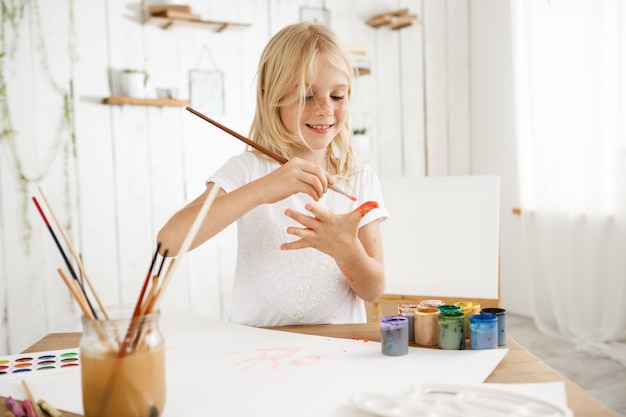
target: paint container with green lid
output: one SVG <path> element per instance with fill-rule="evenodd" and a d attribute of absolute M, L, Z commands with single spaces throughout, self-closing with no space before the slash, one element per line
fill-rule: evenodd
<path fill-rule="evenodd" d="M 439 322 L 439 346 L 441 349 L 452 350 L 461 350 L 465 348 L 465 334 L 464 330 L 465 324 L 465 315 L 459 311 L 452 311 L 448 312 L 440 311 L 438 318 Z"/>

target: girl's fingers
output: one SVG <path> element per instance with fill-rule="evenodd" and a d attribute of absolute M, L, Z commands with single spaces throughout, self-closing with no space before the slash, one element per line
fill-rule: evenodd
<path fill-rule="evenodd" d="M 285 215 L 286 215 L 302 225 L 306 228 L 312 230 L 318 221 L 318 220 L 312 217 L 306 215 L 297 211 L 290 209 L 285 210 Z M 291 229 L 297 229 L 291 226 L 288 230 L 288 234 Z"/>

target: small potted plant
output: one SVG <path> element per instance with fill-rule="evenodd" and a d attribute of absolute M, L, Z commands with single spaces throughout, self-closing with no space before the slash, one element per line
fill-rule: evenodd
<path fill-rule="evenodd" d="M 147 72 L 145 71 L 127 68 L 121 71 L 121 83 L 122 93 L 128 97 L 143 98 L 146 96 L 146 90 L 147 82 L 149 77 Z"/>
<path fill-rule="evenodd" d="M 367 128 L 356 128 L 352 130 L 353 138 L 353 145 L 355 150 L 357 154 L 365 156 L 369 154 L 370 146 L 370 141 L 367 135 Z"/>

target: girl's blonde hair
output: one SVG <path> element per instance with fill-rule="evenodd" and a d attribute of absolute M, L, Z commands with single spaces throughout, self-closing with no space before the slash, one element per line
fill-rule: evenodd
<path fill-rule="evenodd" d="M 285 27 L 272 38 L 264 49 L 260 61 L 258 71 L 256 112 L 250 131 L 251 139 L 287 159 L 292 158 L 292 146 L 307 146 L 301 134 L 295 135 L 289 133 L 281 121 L 279 107 L 286 104 L 285 100 L 296 86 L 300 115 L 303 111 L 309 82 L 317 71 L 317 65 L 322 57 L 346 75 L 348 82 L 347 100 L 351 99 L 353 70 L 351 56 L 344 48 L 336 35 L 326 26 L 308 22 L 302 22 Z M 344 178 L 353 175 L 355 162 L 349 121 L 347 121 L 333 140 L 327 153 L 328 168 L 332 174 Z"/>

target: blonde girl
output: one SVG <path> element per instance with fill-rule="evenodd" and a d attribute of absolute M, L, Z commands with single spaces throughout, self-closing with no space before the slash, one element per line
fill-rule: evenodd
<path fill-rule="evenodd" d="M 349 125 L 349 111 L 353 69 L 350 57 L 333 32 L 324 25 L 303 22 L 285 27 L 270 40 L 264 50 L 259 63 L 256 112 L 250 132 L 251 139 L 289 160 L 283 165 L 251 149 L 233 157 L 208 179 L 206 191 L 173 216 L 161 230 L 157 239 L 170 254 L 176 254 L 189 228 L 212 187 L 220 187 L 216 199 L 192 246 L 198 246 L 236 221 L 238 234 L 238 251 L 230 318 L 233 322 L 256 326 L 365 322 L 364 301 L 375 301 L 384 292 L 383 258 L 379 222 L 387 217 L 378 178 L 368 165 L 355 163 Z M 330 183 L 358 197 L 355 202 L 336 192 L 327 192 Z M 374 204 L 358 207 L 364 202 L 376 202 L 378 209 Z"/>

